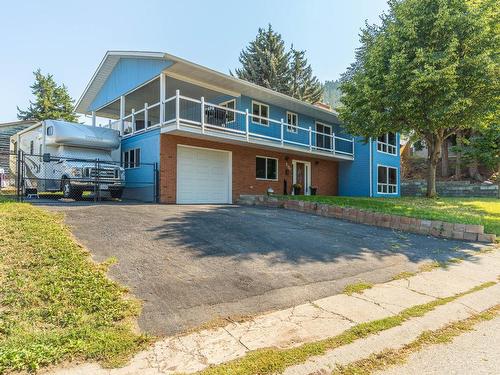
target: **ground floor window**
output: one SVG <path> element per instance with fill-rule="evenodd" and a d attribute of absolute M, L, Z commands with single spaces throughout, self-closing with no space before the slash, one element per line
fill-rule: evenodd
<path fill-rule="evenodd" d="M 397 168 L 378 165 L 378 180 L 377 189 L 378 193 L 391 194 L 397 194 Z"/>
<path fill-rule="evenodd" d="M 137 149 L 132 149 L 125 151 L 122 153 L 122 157 L 123 167 L 126 169 L 134 168 L 138 168 L 140 165 L 140 157 L 141 159 L 140 152 L 140 148 L 135 148 Z"/>
<path fill-rule="evenodd" d="M 274 158 L 265 157 L 257 156 L 256 159 L 256 178 L 264 180 L 272 180 L 276 181 L 278 178 L 278 159 Z"/>

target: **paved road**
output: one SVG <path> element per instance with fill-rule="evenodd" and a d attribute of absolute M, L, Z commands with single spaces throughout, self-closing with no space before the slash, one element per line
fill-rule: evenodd
<path fill-rule="evenodd" d="M 473 249 L 475 245 L 408 234 L 285 210 L 249 207 L 104 204 L 51 204 L 50 209 L 65 211 L 66 219 L 77 239 L 89 249 L 98 262 L 113 256 L 119 260 L 111 269 L 110 276 L 130 287 L 133 293 L 145 302 L 139 322 L 141 329 L 157 335 L 173 334 L 194 327 L 218 317 L 237 316 L 260 313 L 292 306 L 338 293 L 345 285 L 362 279 L 376 283 L 384 282 L 401 271 L 415 270 L 419 263 L 433 259 L 443 260 L 451 256 L 455 257 L 460 249 Z"/>
<path fill-rule="evenodd" d="M 419 352 L 412 354 L 405 365 L 394 367 L 382 372 L 376 373 L 379 375 L 398 375 L 402 374 L 411 375 L 433 375 L 450 374 L 487 375 L 499 374 L 500 370 L 500 317 L 493 320 L 484 322 L 477 325 L 475 330 L 461 335 L 457 337 L 449 344 L 434 345 L 426 348 Z"/>

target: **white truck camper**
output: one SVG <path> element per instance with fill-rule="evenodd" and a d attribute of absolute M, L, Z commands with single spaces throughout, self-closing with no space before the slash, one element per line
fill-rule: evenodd
<path fill-rule="evenodd" d="M 119 132 L 109 129 L 56 120 L 44 120 L 16 134 L 11 137 L 11 151 L 16 154 L 20 151 L 24 154 L 23 161 L 25 189 L 34 192 L 53 192 L 62 191 L 64 196 L 68 198 L 80 198 L 84 191 L 108 191 L 113 198 L 120 198 L 124 190 L 125 173 L 119 161 L 113 161 L 113 155 L 117 155 L 119 160 L 120 137 Z"/>

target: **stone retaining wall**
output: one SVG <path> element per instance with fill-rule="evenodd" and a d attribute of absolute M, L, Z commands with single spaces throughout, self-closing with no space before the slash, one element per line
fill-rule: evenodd
<path fill-rule="evenodd" d="M 297 200 L 279 199 L 277 197 L 241 195 L 238 204 L 256 205 L 294 210 L 322 216 L 335 218 L 370 225 L 378 226 L 413 233 L 460 240 L 484 242 L 488 243 L 495 242 L 496 238 L 495 234 L 485 234 L 483 225 L 478 225 L 451 223 L 442 221 L 420 219 L 363 210 L 361 209 L 311 202 Z"/>
<path fill-rule="evenodd" d="M 473 184 L 468 181 L 437 181 L 436 184 L 437 195 L 444 197 L 498 197 L 498 185 L 494 184 Z M 425 196 L 427 186 L 426 181 L 417 180 L 413 181 L 401 181 L 401 196 Z"/>

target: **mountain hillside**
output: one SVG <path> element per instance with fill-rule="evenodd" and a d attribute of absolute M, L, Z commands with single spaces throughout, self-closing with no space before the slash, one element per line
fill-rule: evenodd
<path fill-rule="evenodd" d="M 325 81 L 324 86 L 323 101 L 328 104 L 334 109 L 338 108 L 340 104 L 340 98 L 341 94 L 340 89 L 340 81 L 338 80 L 332 80 L 330 81 Z"/>

